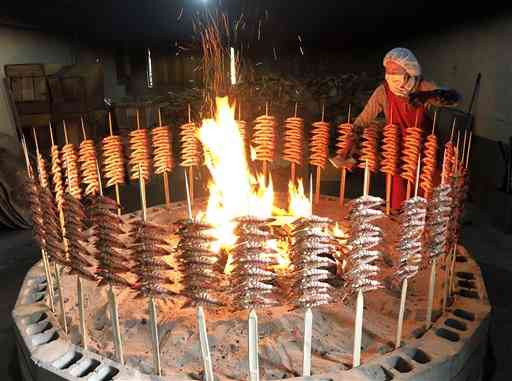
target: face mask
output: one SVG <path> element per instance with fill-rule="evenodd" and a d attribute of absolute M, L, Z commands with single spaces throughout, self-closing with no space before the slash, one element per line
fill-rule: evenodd
<path fill-rule="evenodd" d="M 390 89 L 394 94 L 399 96 L 406 97 L 411 92 L 414 87 L 416 83 L 415 77 L 410 77 L 404 74 L 386 74 L 385 79 Z"/>

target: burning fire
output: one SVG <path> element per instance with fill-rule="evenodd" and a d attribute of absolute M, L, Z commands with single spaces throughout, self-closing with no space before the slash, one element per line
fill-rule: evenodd
<path fill-rule="evenodd" d="M 229 105 L 228 97 L 216 99 L 217 107 L 216 119 L 205 119 L 199 132 L 199 138 L 204 147 L 206 164 L 212 176 L 212 180 L 208 186 L 210 194 L 206 214 L 206 220 L 217 227 L 217 234 L 221 247 L 231 247 L 236 242 L 233 219 L 246 215 L 252 215 L 260 217 L 271 217 L 274 195 L 271 179 L 266 186 L 263 175 L 258 175 L 256 179 L 251 173 L 247 164 L 244 144 L 234 117 L 234 108 Z"/>
<path fill-rule="evenodd" d="M 312 215 L 312 204 L 309 199 L 305 196 L 303 182 L 301 178 L 298 182 L 298 187 L 294 186 L 293 182 L 290 181 L 288 185 L 288 190 L 290 199 L 289 208 L 289 212 L 292 216 L 301 217 L 306 217 Z"/>
<path fill-rule="evenodd" d="M 205 153 L 205 163 L 211 173 L 212 179 L 208 186 L 209 192 L 209 199 L 205 217 L 208 222 L 215 226 L 215 235 L 218 239 L 218 247 L 213 248 L 218 251 L 223 248 L 228 250 L 236 243 L 235 226 L 234 219 L 241 216 L 249 215 L 261 217 L 271 217 L 275 209 L 273 185 L 270 177 L 267 185 L 263 174 L 252 174 L 246 159 L 246 151 L 244 143 L 234 117 L 234 107 L 230 106 L 228 97 L 216 99 L 217 110 L 215 119 L 205 119 L 199 131 L 199 138 L 203 145 Z M 310 215 L 312 210 L 311 203 L 305 195 L 302 180 L 296 189 L 291 183 L 289 186 L 290 202 L 288 210 L 291 215 L 297 217 Z M 279 242 L 271 241 L 269 245 L 278 249 L 280 255 L 278 259 L 280 269 L 288 268 L 289 262 L 286 248 L 281 247 Z M 230 273 L 230 258 L 224 271 Z"/>

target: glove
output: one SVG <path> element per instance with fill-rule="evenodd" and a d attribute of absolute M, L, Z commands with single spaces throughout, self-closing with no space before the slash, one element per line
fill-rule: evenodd
<path fill-rule="evenodd" d="M 427 103 L 431 104 L 435 106 L 452 106 L 456 104 L 460 101 L 460 97 L 458 93 L 454 90 L 450 89 L 435 89 L 437 90 L 410 93 L 409 97 L 409 101 L 412 105 L 417 106 L 425 105 Z"/>

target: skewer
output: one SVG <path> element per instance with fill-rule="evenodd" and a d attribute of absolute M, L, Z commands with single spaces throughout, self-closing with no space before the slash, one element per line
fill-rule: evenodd
<path fill-rule="evenodd" d="M 362 336 L 363 322 L 364 300 L 364 296 L 363 292 L 360 288 L 357 293 L 356 309 L 355 322 L 354 342 L 353 351 L 353 367 L 359 367 L 361 363 L 361 350 Z M 364 175 L 363 196 L 369 196 L 370 177 L 370 173 L 368 165 L 368 160 L 365 164 Z"/>
<path fill-rule="evenodd" d="M 321 176 L 322 166 L 318 164 L 317 166 L 316 164 L 316 177 L 315 198 L 315 204 L 318 204 L 320 200 L 320 196 L 321 190 L 320 191 L 321 185 Z M 322 107 L 322 114 L 321 123 L 325 123 L 325 104 L 323 104 Z M 313 139 L 314 141 L 315 137 L 313 134 L 312 141 Z M 319 142 L 318 141 L 317 145 L 321 143 Z M 318 132 L 321 134 L 322 132 L 323 131 Z"/>
<path fill-rule="evenodd" d="M 121 213 L 120 193 L 118 182 L 114 184 L 115 188 L 115 191 L 116 201 L 119 206 L 118 210 L 118 214 L 120 217 Z M 113 131 L 112 123 L 111 112 L 108 112 L 108 124 L 110 135 L 110 136 L 114 136 Z M 100 183 L 101 185 L 101 181 L 100 179 Z"/>
<path fill-rule="evenodd" d="M 437 270 L 437 255 L 432 260 L 430 276 L 429 283 L 429 288 L 427 302 L 426 325 L 426 329 L 430 329 L 433 324 L 432 316 L 434 296 L 435 290 Z M 447 150 L 445 146 L 445 152 L 443 156 L 444 157 L 443 164 L 443 171 L 441 175 L 441 186 L 445 185 L 447 180 L 447 174 L 444 172 L 447 170 L 446 165 L 446 160 L 448 160 L 446 153 Z M 453 126 L 452 129 L 452 136 L 450 139 L 450 142 L 453 137 Z"/>
<path fill-rule="evenodd" d="M 264 177 L 265 182 L 265 186 L 269 185 L 268 184 L 269 173 L 268 168 L 268 162 L 265 160 L 263 160 L 262 166 L 262 170 Z M 268 116 L 269 116 L 269 105 L 268 100 L 265 104 L 265 115 Z"/>
<path fill-rule="evenodd" d="M 467 151 L 466 156 L 465 165 L 465 169 L 467 170 L 469 166 L 469 160 L 471 147 L 472 139 L 472 134 L 473 136 L 472 130 L 469 135 L 469 139 Z"/>
<path fill-rule="evenodd" d="M 456 250 L 456 242 L 453 243 L 454 247 L 445 257 L 445 262 L 444 285 L 444 296 L 443 300 L 442 309 L 443 315 L 446 310 L 448 300 L 451 296 L 451 291 L 450 287 L 452 280 L 453 275 L 451 269 L 452 271 L 452 262 L 454 262 Z M 460 130 L 458 130 L 457 135 L 455 151 L 453 173 L 454 175 L 458 173 L 461 162 L 459 161 L 460 155 Z"/>
<path fill-rule="evenodd" d="M 259 381 L 259 371 L 258 334 L 258 320 L 257 315 L 255 309 L 251 309 L 248 320 L 249 334 L 248 340 L 249 348 L 249 373 L 250 381 Z"/>
<path fill-rule="evenodd" d="M 203 363 L 203 367 L 205 374 L 205 381 L 214 381 L 213 369 L 213 365 L 210 352 L 209 345 L 207 330 L 206 325 L 205 315 L 203 307 L 199 305 L 196 308 L 196 316 L 198 323 L 198 327 L 200 340 L 201 352 Z M 184 173 L 185 175 L 185 182 L 187 199 L 187 203 L 189 219 L 193 220 L 191 200 L 188 183 L 187 174 L 185 169 Z"/>
<path fill-rule="evenodd" d="M 68 334 L 67 320 L 66 319 L 64 301 L 63 293 L 63 289 L 60 276 L 60 270 L 61 272 L 60 266 L 56 263 L 54 263 L 55 279 L 57 287 L 59 291 L 59 301 L 60 309 L 61 313 L 62 327 L 66 335 Z M 57 201 L 57 206 L 58 204 L 60 223 L 61 227 L 63 227 L 63 218 L 62 205 Z M 55 145 L 52 128 L 51 124 L 50 122 L 49 126 L 51 142 L 52 146 L 56 146 Z M 64 248 L 65 252 L 67 252 L 67 241 L 63 238 Z"/>
<path fill-rule="evenodd" d="M 406 199 L 409 199 L 411 196 L 412 189 L 412 185 L 410 180 L 407 180 L 407 186 L 406 195 Z M 418 128 L 419 110 L 419 108 L 416 112 L 415 123 L 415 128 Z M 419 146 L 418 149 L 419 150 Z M 419 152 L 421 151 L 417 151 Z"/>
<path fill-rule="evenodd" d="M 402 283 L 400 307 L 398 318 L 397 334 L 396 335 L 395 348 L 399 348 L 401 345 L 402 334 L 405 309 L 407 295 L 408 283 L 408 277 L 405 277 Z M 418 163 L 416 176 L 415 189 L 414 198 L 418 197 L 419 183 L 420 172 L 421 162 L 421 154 L 418 157 Z"/>
<path fill-rule="evenodd" d="M 296 164 L 293 162 L 291 162 L 291 180 L 293 184 L 295 184 L 296 172 Z M 297 117 L 298 109 L 298 104 L 296 101 L 295 106 L 295 110 L 294 115 L 295 119 Z"/>
<path fill-rule="evenodd" d="M 87 349 L 88 340 L 86 326 L 85 300 L 82 281 L 84 281 L 80 275 L 77 275 L 77 297 L 79 313 L 79 331 L 81 335 L 81 340 L 83 348 Z M 74 199 L 76 197 L 72 194 L 80 194 L 80 189 L 76 190 L 72 189 L 75 185 L 71 182 L 70 170 L 70 166 L 68 162 L 66 165 L 66 172 L 68 183 L 68 187 L 67 191 L 70 196 Z M 67 226 L 65 218 L 65 214 L 63 212 L 62 217 L 62 223 L 63 235 L 64 246 L 66 251 L 67 257 L 71 255 L 68 244 L 69 240 L 66 231 Z M 69 144 L 66 128 L 65 122 L 63 122 L 64 128 L 65 138 L 66 144 Z M 79 199 L 75 199 L 79 203 Z M 72 270 L 75 267 L 71 266 Z"/>
<path fill-rule="evenodd" d="M 436 278 L 436 268 L 437 258 L 434 258 L 432 261 L 430 276 L 427 306 L 426 323 L 426 329 L 430 329 L 433 323 L 432 318 L 433 302 L 435 290 Z"/>
<path fill-rule="evenodd" d="M 49 303 L 50 310 L 54 313 L 55 312 L 54 297 L 54 291 L 53 280 L 51 275 L 50 262 L 47 254 L 45 250 L 41 247 L 41 253 L 47 284 Z M 28 154 L 28 149 L 26 145 L 26 141 L 24 135 L 22 137 L 22 145 L 23 151 L 25 155 L 26 165 L 28 176 L 35 181 L 33 173 L 30 166 L 30 160 Z M 40 153 L 39 149 L 37 136 L 35 128 L 32 129 L 36 151 L 36 155 L 38 159 L 40 157 Z"/>
<path fill-rule="evenodd" d="M 153 363 L 155 372 L 158 376 L 162 376 L 161 366 L 160 351 L 159 346 L 158 325 L 157 312 L 154 298 L 151 294 L 148 301 L 149 319 L 150 322 L 149 327 L 151 333 L 152 341 Z M 146 192 L 145 191 L 145 181 L 142 174 L 142 167 L 139 163 L 139 177 L 140 193 L 142 209 L 143 222 L 147 224 Z M 137 114 L 137 123 L 138 121 L 138 111 Z"/>
<path fill-rule="evenodd" d="M 391 173 L 386 173 L 386 215 L 390 215 L 391 203 L 392 182 L 392 177 Z M 394 109 L 390 108 L 390 124 L 392 127 L 393 123 L 393 110 Z"/>
<path fill-rule="evenodd" d="M 340 206 L 343 206 L 344 204 L 345 199 L 346 181 L 347 168 L 344 164 L 341 169 L 340 181 L 339 202 Z M 348 115 L 347 120 L 347 124 L 350 125 L 351 117 L 351 104 L 349 104 Z"/>
<path fill-rule="evenodd" d="M 190 199 L 193 204 L 194 196 L 194 173 L 193 166 L 188 167 L 189 183 Z M 192 123 L 191 116 L 191 106 L 192 105 L 188 104 L 188 119 L 189 123 Z"/>
<path fill-rule="evenodd" d="M 117 359 L 124 366 L 124 352 L 123 348 L 121 335 L 120 330 L 119 319 L 118 306 L 115 293 L 113 287 L 112 283 L 109 283 L 107 294 L 108 299 L 110 308 L 112 329 L 113 334 L 115 351 Z M 103 196 L 103 190 L 99 167 L 97 162 L 97 169 L 99 180 L 99 193 L 102 198 Z M 118 212 L 120 215 L 120 208 L 118 208 Z M 109 114 L 109 122 L 110 120 L 110 112 Z M 113 129 L 110 129 L 111 134 Z"/>
<path fill-rule="evenodd" d="M 311 360 L 312 338 L 313 316 L 311 308 L 307 308 L 305 312 L 304 319 L 304 338 L 303 361 L 303 377 L 307 377 L 311 376 Z"/>
<path fill-rule="evenodd" d="M 170 206 L 170 194 L 169 185 L 168 172 L 164 170 L 163 176 L 164 192 L 166 205 Z M 162 127 L 162 123 L 161 108 L 158 108 L 158 112 L 159 126 Z"/>

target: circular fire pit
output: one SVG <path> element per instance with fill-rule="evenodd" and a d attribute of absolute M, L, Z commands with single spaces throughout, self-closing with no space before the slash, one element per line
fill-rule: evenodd
<path fill-rule="evenodd" d="M 362 349 L 362 366 L 351 369 L 355 305 L 353 300 L 314 308 L 312 375 L 309 380 L 478 380 L 485 352 L 490 308 L 479 268 L 462 246 L 458 247 L 455 271 L 456 296 L 444 314 L 440 314 L 442 282 L 438 282 L 434 307 L 436 322 L 431 329 L 425 330 L 429 270 L 424 270 L 410 283 L 405 316 L 403 339 L 405 345 L 393 351 L 401 289 L 391 282 L 393 271 L 392 264 L 398 260 L 398 254 L 390 244 L 385 261 L 384 275 L 387 289 L 370 292 L 366 297 Z M 202 365 L 194 309 L 183 308 L 183 301 L 170 299 L 157 302 L 163 375 L 160 379 L 152 375 L 151 344 L 147 324 L 146 301 L 134 300 L 132 291 L 123 290 L 118 293 L 119 312 L 126 362 L 124 366 L 112 360 L 115 356 L 105 289 L 85 280 L 85 288 L 89 350 L 79 348 L 78 311 L 74 288 L 76 276 L 63 275 L 64 299 L 70 333 L 66 336 L 54 314 L 48 310 L 45 278 L 42 264 L 38 263 L 27 274 L 13 312 L 16 328 L 20 364 L 26 380 L 68 380 L 83 379 L 99 381 L 164 379 L 169 380 L 202 380 Z M 304 326 L 304 313 L 285 304 L 280 307 L 259 310 L 259 342 L 261 375 L 263 379 L 300 378 L 302 367 L 302 341 Z M 223 309 L 205 311 L 215 376 L 220 380 L 247 379 L 247 312 L 233 312 Z M 150 208 L 148 215 L 150 223 L 170 223 L 187 216 L 187 206 L 179 201 L 166 208 Z M 315 214 L 332 217 L 343 228 L 345 211 L 337 206 L 338 199 L 324 196 L 315 208 Z M 386 218 L 380 225 L 388 236 L 397 236 L 399 227 L 395 221 Z M 194 207 L 204 211 L 205 200 L 196 200 Z M 278 206 L 284 202 L 286 195 L 276 195 Z M 443 280 L 444 272 L 441 268 L 437 276 Z"/>

